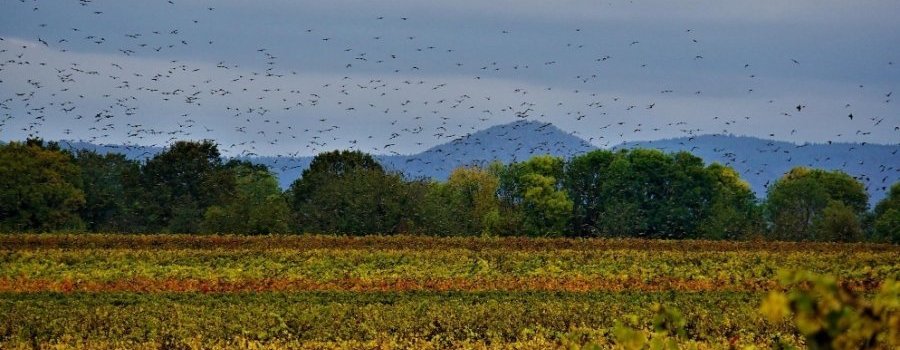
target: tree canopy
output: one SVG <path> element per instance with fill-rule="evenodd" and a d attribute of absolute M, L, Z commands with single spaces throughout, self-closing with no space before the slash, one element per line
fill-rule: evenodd
<path fill-rule="evenodd" d="M 829 229 L 836 227 L 822 224 L 826 207 L 832 207 L 827 213 L 844 215 L 848 211 L 855 216 L 861 216 L 866 210 L 868 197 L 863 184 L 845 173 L 838 171 L 828 171 L 803 167 L 795 167 L 779 179 L 769 188 L 766 206 L 767 213 L 772 224 L 772 238 L 790 240 L 831 240 L 837 233 Z"/>
<path fill-rule="evenodd" d="M 874 211 L 875 218 L 874 225 L 874 235 L 877 240 L 900 244 L 900 181 L 891 186 L 888 196 L 877 204 Z"/>
<path fill-rule="evenodd" d="M 62 229 L 80 229 L 83 224 L 78 212 L 85 205 L 85 195 L 81 188 L 81 179 L 79 169 L 68 153 L 61 152 L 56 144 L 46 144 L 41 140 L 29 140 L 25 143 L 13 142 L 0 146 L 0 231 L 46 231 Z"/>
<path fill-rule="evenodd" d="M 134 232 L 136 228 L 141 222 L 136 206 L 140 192 L 137 187 L 140 180 L 140 164 L 136 161 L 127 159 L 123 154 L 100 154 L 94 151 L 81 150 L 76 153 L 75 164 L 79 167 L 82 189 L 85 195 L 85 205 L 80 211 L 81 217 L 84 221 L 88 230 L 98 232 Z"/>
<path fill-rule="evenodd" d="M 797 167 L 770 185 L 766 200 L 761 204 L 737 171 L 723 164 L 707 164 L 688 152 L 669 153 L 645 149 L 591 151 L 568 160 L 542 154 L 523 161 L 454 168 L 447 180 L 409 179 L 398 173 L 388 171 L 371 155 L 357 151 L 338 150 L 319 154 L 285 192 L 267 167 L 236 159 L 226 160 L 212 141 L 180 141 L 143 163 L 119 154 L 61 150 L 58 144 L 31 140 L 0 145 L 0 231 L 44 231 L 139 232 L 271 234 L 278 233 L 488 235 L 636 237 L 670 239 L 738 239 L 761 238 L 782 240 L 853 241 L 866 240 L 900 243 L 900 183 L 891 187 L 890 195 L 869 212 L 864 185 L 844 172 Z"/>
<path fill-rule="evenodd" d="M 501 168 L 499 173 L 501 198 L 509 207 L 518 207 L 521 211 L 521 234 L 544 236 L 564 234 L 569 224 L 573 203 L 564 190 L 562 184 L 565 163 L 562 158 L 545 155 L 533 157 L 527 161 L 513 163 Z"/>
<path fill-rule="evenodd" d="M 204 213 L 203 230 L 207 232 L 253 234 L 290 233 L 289 219 L 290 215 L 290 209 L 285 198 L 278 186 L 277 180 L 268 169 L 258 167 L 251 164 L 232 164 L 228 166 L 235 179 L 235 191 L 220 203 L 208 207 Z"/>
<path fill-rule="evenodd" d="M 147 161 L 142 170 L 141 177 L 144 198 L 142 211 L 149 222 L 148 229 L 187 233 L 199 232 L 203 216 L 207 208 L 222 201 L 234 192 L 234 180 L 226 171 L 217 147 L 212 141 L 205 140 L 200 142 L 179 141 L 166 150 Z"/>
<path fill-rule="evenodd" d="M 385 172 L 381 166 L 371 155 L 356 151 L 334 151 L 317 155 L 307 170 L 303 171 L 302 176 L 292 184 L 289 190 L 289 196 L 295 217 L 295 228 L 301 232 L 314 232 L 356 234 L 387 234 L 400 232 L 410 225 L 411 217 L 410 213 L 415 204 L 410 203 L 406 194 L 407 186 L 402 176 Z"/>

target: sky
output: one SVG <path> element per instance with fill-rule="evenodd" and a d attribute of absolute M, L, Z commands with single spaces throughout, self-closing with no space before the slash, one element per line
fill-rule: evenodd
<path fill-rule="evenodd" d="M 858 142 L 890 144 L 900 143 L 900 108 L 892 92 L 900 90 L 900 2 L 816 0 L 703 1 L 479 0 L 431 1 L 160 0 L 132 1 L 90 0 L 0 0 L 0 140 L 20 140 L 32 136 L 99 143 L 162 146 L 180 139 L 214 139 L 226 155 L 312 155 L 326 150 L 352 148 L 378 154 L 411 154 L 491 126 L 519 120 L 547 121 L 602 148 L 626 142 L 705 134 L 733 134 L 796 142 Z"/>

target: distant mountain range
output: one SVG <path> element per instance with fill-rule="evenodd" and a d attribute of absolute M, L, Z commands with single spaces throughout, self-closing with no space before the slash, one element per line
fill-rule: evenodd
<path fill-rule="evenodd" d="M 707 163 L 718 162 L 734 167 L 752 187 L 759 197 L 765 196 L 767 185 L 795 166 L 807 166 L 831 170 L 842 170 L 865 183 L 873 204 L 884 197 L 887 189 L 900 178 L 900 145 L 887 145 L 844 143 L 820 144 L 796 144 L 744 136 L 722 135 L 704 135 L 652 141 L 627 142 L 612 148 L 617 149 L 642 147 L 658 149 L 667 152 L 688 151 L 704 159 Z M 401 172 L 411 178 L 423 178 L 446 179 L 452 169 L 464 165 L 483 165 L 495 160 L 506 162 L 526 160 L 534 155 L 550 154 L 567 158 L 598 149 L 584 140 L 561 130 L 551 124 L 532 121 L 519 121 L 512 123 L 494 126 L 434 147 L 415 155 L 380 155 L 376 156 L 386 168 Z M 287 188 L 311 162 L 312 157 L 277 157 L 243 158 L 255 163 L 267 165 L 278 176 L 281 187 Z M 62 145 L 77 149 L 93 149 L 103 153 L 110 152 L 125 153 L 129 158 L 143 160 L 161 151 L 161 148 L 108 145 L 64 141 Z"/>

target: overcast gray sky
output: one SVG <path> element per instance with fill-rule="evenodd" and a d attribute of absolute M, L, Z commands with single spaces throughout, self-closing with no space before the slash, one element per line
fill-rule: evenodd
<path fill-rule="evenodd" d="M 892 91 L 900 89 L 900 2 L 813 0 L 769 1 L 548 1 L 544 0 L 366 1 L 216 1 L 0 0 L 0 140 L 22 139 L 30 135 L 53 139 L 79 139 L 101 143 L 162 145 L 174 139 L 215 139 L 228 154 L 307 155 L 334 148 L 355 148 L 375 153 L 414 153 L 474 131 L 520 119 L 551 122 L 602 147 L 634 140 L 649 140 L 693 134 L 730 133 L 797 142 L 845 141 L 896 144 L 900 139 L 900 109 Z"/>

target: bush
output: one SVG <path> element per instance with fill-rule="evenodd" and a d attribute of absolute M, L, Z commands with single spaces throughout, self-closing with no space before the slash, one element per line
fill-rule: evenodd
<path fill-rule="evenodd" d="M 861 240 L 863 235 L 861 224 L 859 219 L 853 209 L 839 201 L 830 201 L 828 205 L 822 212 L 822 218 L 817 226 L 818 235 L 823 240 L 845 242 L 856 242 Z"/>
<path fill-rule="evenodd" d="M 761 305 L 760 310 L 771 322 L 780 322 L 787 319 L 794 323 L 801 334 L 806 338 L 808 346 L 812 349 L 851 349 L 874 348 L 900 348 L 900 283 L 889 280 L 884 282 L 879 292 L 870 300 L 865 299 L 846 285 L 840 284 L 834 278 L 799 272 L 785 274 L 782 278 L 782 283 L 792 288 L 788 293 L 778 292 L 771 292 Z"/>

